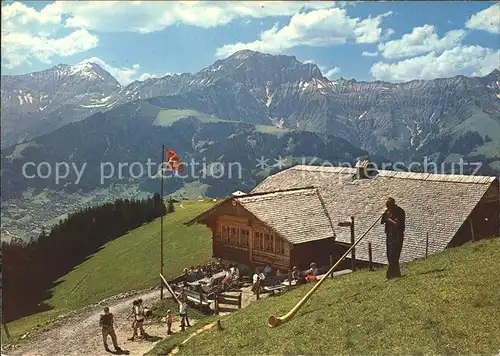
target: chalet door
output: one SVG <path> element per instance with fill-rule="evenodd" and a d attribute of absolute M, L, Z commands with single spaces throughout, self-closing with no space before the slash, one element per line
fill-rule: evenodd
<path fill-rule="evenodd" d="M 475 210 L 472 216 L 472 229 L 474 233 L 476 239 L 484 238 L 498 235 L 499 229 L 499 213 L 498 202 L 488 202 L 483 204 Z"/>

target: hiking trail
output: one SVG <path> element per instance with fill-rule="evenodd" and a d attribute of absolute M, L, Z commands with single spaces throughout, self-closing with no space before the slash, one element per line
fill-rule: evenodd
<path fill-rule="evenodd" d="M 167 337 L 167 328 L 165 324 L 155 320 L 146 320 L 144 327 L 146 332 L 151 336 L 150 340 L 137 339 L 133 341 L 127 341 L 132 334 L 132 319 L 126 320 L 130 314 L 133 300 L 142 298 L 145 306 L 151 306 L 154 302 L 159 300 L 160 294 L 159 290 L 150 290 L 123 299 L 111 301 L 98 306 L 93 307 L 86 311 L 80 312 L 59 324 L 50 326 L 47 331 L 43 331 L 25 340 L 16 347 L 5 350 L 4 355 L 52 356 L 57 355 L 112 355 L 103 348 L 101 329 L 99 325 L 99 320 L 105 306 L 109 307 L 114 316 L 115 328 L 119 346 L 130 355 L 143 355 L 149 351 L 160 341 Z M 179 331 L 179 324 L 175 316 L 171 331 L 175 333 Z M 108 346 L 114 351 L 110 337 L 108 337 Z M 190 318 L 190 323 L 194 324 L 197 321 Z M 177 312 L 173 311 L 174 317 Z"/>

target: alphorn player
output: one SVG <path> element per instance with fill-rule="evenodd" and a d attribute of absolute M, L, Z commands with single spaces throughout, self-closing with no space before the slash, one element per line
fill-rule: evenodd
<path fill-rule="evenodd" d="M 401 277 L 399 261 L 403 244 L 405 225 L 405 211 L 395 203 L 395 199 L 390 197 L 386 202 L 386 206 L 387 210 L 383 213 L 381 220 L 381 224 L 385 224 L 386 242 L 388 265 L 386 276 L 387 280 L 397 277 Z"/>

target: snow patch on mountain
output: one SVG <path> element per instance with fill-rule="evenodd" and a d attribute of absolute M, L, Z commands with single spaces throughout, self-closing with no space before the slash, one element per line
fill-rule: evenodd
<path fill-rule="evenodd" d="M 97 79 L 104 80 L 104 78 L 99 74 L 97 72 L 98 65 L 88 62 L 84 61 L 76 65 L 69 67 L 69 74 L 72 75 L 78 75 L 82 77 L 90 80 Z"/>

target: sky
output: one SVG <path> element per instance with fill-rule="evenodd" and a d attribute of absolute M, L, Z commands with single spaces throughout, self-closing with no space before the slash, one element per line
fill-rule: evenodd
<path fill-rule="evenodd" d="M 340 77 L 362 81 L 380 80 L 394 82 L 403 82 L 415 79 L 431 79 L 458 75 L 483 76 L 500 67 L 500 3 L 486 2 L 296 2 L 292 1 L 252 2 L 223 1 L 211 2 L 187 1 L 68 1 L 48 2 L 28 1 L 22 2 L 2 1 L 1 56 L 2 74 L 22 74 L 46 69 L 61 63 L 72 64 L 88 61 L 96 63 L 112 74 L 124 86 L 133 81 L 177 73 L 196 72 L 239 50 L 248 49 L 266 53 L 294 55 L 299 61 L 316 63 L 326 77 L 333 80 Z"/>

